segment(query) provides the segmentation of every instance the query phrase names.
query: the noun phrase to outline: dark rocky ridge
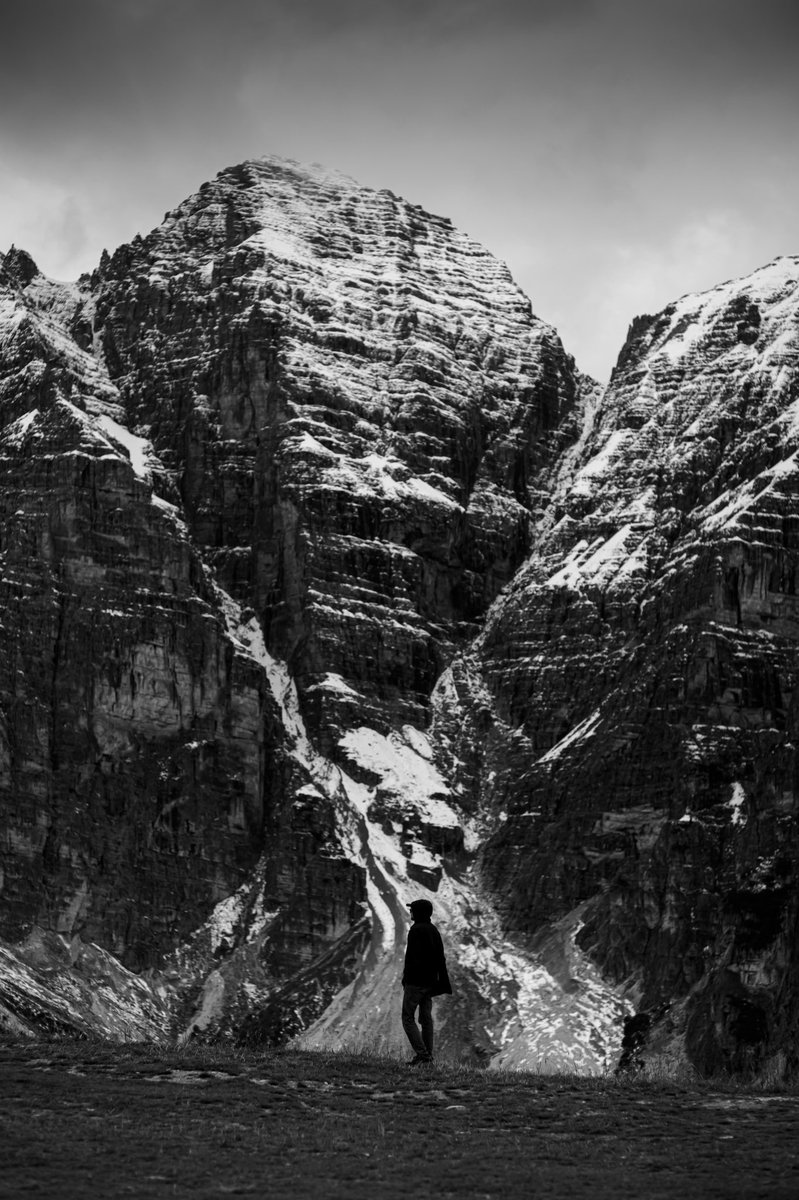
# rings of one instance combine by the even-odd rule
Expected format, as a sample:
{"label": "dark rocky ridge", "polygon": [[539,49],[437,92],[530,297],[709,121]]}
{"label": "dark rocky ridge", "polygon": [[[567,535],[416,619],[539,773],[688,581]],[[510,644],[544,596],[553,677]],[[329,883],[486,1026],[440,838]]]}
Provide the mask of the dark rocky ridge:
{"label": "dark rocky ridge", "polygon": [[528,936],[570,911],[580,920],[579,942],[610,977],[634,991],[639,1007],[654,1014],[652,1045],[684,1044],[693,1063],[705,1070],[795,1067],[796,788],[797,569],[799,565],[799,425],[799,260],[784,258],[743,280],[689,298],[634,326],[607,391],[588,422],[566,486],[559,490],[540,527],[534,553],[493,610],[473,649],[453,666],[449,687],[460,695],[461,706],[438,720],[454,751],[479,744],[462,784],[484,806],[503,813],[482,852],[483,866],[509,926]]}
{"label": "dark rocky ridge", "polygon": [[[553,331],[535,318],[505,268],[440,217],[322,169],[267,158],[222,172],[146,237],[121,248],[76,287],[45,281],[23,250],[8,252],[0,280],[3,651],[1,665],[2,936],[28,939],[0,999],[20,1027],[83,1020],[54,1000],[110,976],[122,1006],[101,1019],[115,1036],[195,1028],[248,1039],[386,1037],[396,1023],[385,1006],[403,944],[403,903],[427,886],[448,929],[458,994],[445,1022],[443,1042],[507,1066],[541,1061],[596,1069],[619,1051],[618,1019],[631,1000],[647,1013],[653,1049],[676,1048],[703,1069],[794,1066],[795,758],[797,260],[788,260],[634,322],[606,393],[578,374]],[[83,941],[97,943],[148,975],[133,981]]]}

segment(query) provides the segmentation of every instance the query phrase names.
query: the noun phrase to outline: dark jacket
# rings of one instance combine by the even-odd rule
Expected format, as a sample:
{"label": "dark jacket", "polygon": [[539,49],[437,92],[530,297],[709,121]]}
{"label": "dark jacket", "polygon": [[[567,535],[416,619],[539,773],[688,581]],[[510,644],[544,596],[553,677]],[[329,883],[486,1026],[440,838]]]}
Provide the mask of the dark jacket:
{"label": "dark jacket", "polygon": [[415,920],[408,934],[402,981],[403,985],[423,987],[429,990],[431,995],[452,994],[452,989],[448,975],[442,940],[437,928],[428,920]]}

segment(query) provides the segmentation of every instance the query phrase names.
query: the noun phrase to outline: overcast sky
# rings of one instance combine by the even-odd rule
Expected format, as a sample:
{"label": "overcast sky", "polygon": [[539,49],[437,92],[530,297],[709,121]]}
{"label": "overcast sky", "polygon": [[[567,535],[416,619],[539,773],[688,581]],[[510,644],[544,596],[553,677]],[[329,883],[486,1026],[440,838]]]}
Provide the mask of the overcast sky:
{"label": "overcast sky", "polygon": [[657,311],[673,298],[752,270],[780,253],[798,253],[799,139],[798,3],[794,0],[176,0],[5,0],[0,48],[0,249],[22,244],[49,275],[69,279],[95,266],[100,253],[154,227],[165,213],[223,167],[267,152],[325,164],[443,214],[506,262],[539,316],[553,323],[583,370],[605,379],[635,313]]}

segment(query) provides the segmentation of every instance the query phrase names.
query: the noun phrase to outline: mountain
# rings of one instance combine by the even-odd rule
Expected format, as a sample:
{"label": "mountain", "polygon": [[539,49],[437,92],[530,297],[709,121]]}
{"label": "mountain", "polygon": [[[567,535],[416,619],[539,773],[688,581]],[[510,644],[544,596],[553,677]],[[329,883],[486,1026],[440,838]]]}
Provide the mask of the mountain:
{"label": "mountain", "polygon": [[[682,300],[634,323],[603,398],[588,408],[581,437],[564,456],[561,479],[534,536],[534,551],[488,616],[484,630],[437,685],[449,698],[438,724],[450,748],[455,779],[495,820],[480,857],[506,927],[527,935],[570,913],[578,944],[651,1020],[653,1052],[684,1051],[700,1070],[795,1066],[797,864],[796,793],[799,483],[799,259],[782,258],[747,277]],[[481,747],[467,760],[462,747]]]}
{"label": "mountain", "polygon": [[677,1052],[705,1070],[793,1063],[793,721],[794,419],[799,262],[793,258],[634,322],[607,390],[583,376],[497,260],[438,216],[322,168],[267,157],[228,169],[73,286],[46,280],[26,253],[13,247],[0,263],[0,448],[4,648],[0,660],[0,801],[5,829],[0,897],[0,1022],[23,1035],[42,1028],[123,1037],[219,1036],[248,1041],[389,1045],[398,1037],[397,988],[410,898],[431,894],[448,949],[456,997],[441,1004],[443,1047],[482,1062],[598,1070],[617,1061],[623,1017],[635,1010],[650,1029],[650,1053]]}

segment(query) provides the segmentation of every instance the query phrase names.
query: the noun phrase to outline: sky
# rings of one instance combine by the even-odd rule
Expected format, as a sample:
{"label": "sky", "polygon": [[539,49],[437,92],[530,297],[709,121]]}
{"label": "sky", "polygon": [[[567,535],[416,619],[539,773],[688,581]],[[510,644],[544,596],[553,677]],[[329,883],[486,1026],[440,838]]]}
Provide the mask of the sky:
{"label": "sky", "polygon": [[555,325],[581,370],[606,380],[635,314],[658,311],[674,298],[749,272],[780,254],[799,254],[799,73],[796,63],[799,4],[792,0],[286,0],[4,0],[0,58],[0,250],[21,245],[54,278],[72,279],[95,266],[101,253],[148,231],[172,208],[220,170],[245,159],[272,153],[336,168],[370,187],[386,188],[451,220],[506,262],[539,317]]}

